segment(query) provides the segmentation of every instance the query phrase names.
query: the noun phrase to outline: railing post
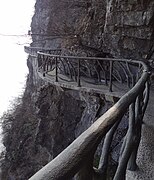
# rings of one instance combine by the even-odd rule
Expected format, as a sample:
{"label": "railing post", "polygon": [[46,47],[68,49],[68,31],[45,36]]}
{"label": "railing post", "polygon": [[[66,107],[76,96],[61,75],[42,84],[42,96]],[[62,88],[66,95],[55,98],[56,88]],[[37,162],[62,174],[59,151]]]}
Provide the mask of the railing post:
{"label": "railing post", "polygon": [[42,56],[43,60],[42,64],[43,62],[43,77],[45,77],[46,64],[45,60],[45,56],[43,54],[43,58]]}
{"label": "railing post", "polygon": [[[135,115],[136,117],[135,112],[135,100],[129,107],[129,126],[132,132],[132,142],[134,138],[133,138],[135,135],[135,120],[136,122]],[[134,141],[134,150],[132,150],[131,155],[128,162],[127,169],[133,171],[135,171],[137,167],[136,161],[137,151],[135,151],[139,149],[137,148],[136,150],[135,146],[136,148],[136,144]]]}
{"label": "railing post", "polygon": [[141,137],[142,122],[144,114],[142,107],[143,109],[143,95],[144,89],[139,95],[137,98],[136,103],[134,106],[134,110],[133,108],[135,119],[136,117],[135,122],[136,123],[134,128],[133,128],[135,132],[134,136],[135,142],[134,144],[132,153],[128,163],[128,169],[132,171],[135,171],[137,169],[137,165],[136,163],[138,148],[140,143]]}
{"label": "railing post", "polygon": [[110,61],[110,75],[109,79],[110,77],[109,82],[110,80],[109,85],[109,91],[112,92],[112,80],[113,66],[113,61]]}
{"label": "railing post", "polygon": [[99,176],[99,177],[103,179],[104,178],[105,180],[107,175],[108,161],[110,153],[110,148],[113,138],[115,132],[118,126],[121,121],[121,118],[119,118],[119,119],[108,132],[105,137],[104,142],[102,149],[101,155],[98,168]]}
{"label": "railing post", "polygon": [[49,67],[49,59],[48,61],[49,57],[47,55],[46,62],[46,67],[47,65],[46,70],[47,74],[48,73]]}
{"label": "railing post", "polygon": [[55,78],[56,76],[55,81],[58,82],[58,67],[57,56],[55,59],[55,71],[56,73]]}
{"label": "railing post", "polygon": [[81,87],[81,83],[80,74],[80,62],[81,64],[80,59],[78,59],[78,78],[77,79],[78,87]]}
{"label": "railing post", "polygon": [[38,67],[38,70],[41,65],[39,64],[41,64],[40,61],[40,56],[37,52],[37,69]]}

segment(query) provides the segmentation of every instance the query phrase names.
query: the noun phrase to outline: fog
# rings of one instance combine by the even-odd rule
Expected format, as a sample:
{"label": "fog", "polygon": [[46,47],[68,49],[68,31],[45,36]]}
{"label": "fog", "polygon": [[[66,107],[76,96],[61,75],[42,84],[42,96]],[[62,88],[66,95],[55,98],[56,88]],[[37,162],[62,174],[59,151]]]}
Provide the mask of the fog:
{"label": "fog", "polygon": [[[30,37],[26,35],[30,28],[31,18],[34,12],[34,8],[35,0],[17,0],[9,1],[11,0],[0,1],[0,117],[9,108],[14,98],[19,96],[22,92],[24,88],[25,84],[26,76],[28,72],[26,63],[27,55],[24,51],[24,45],[27,45],[27,43],[30,43]],[[2,136],[0,136],[0,153],[3,148],[1,141]],[[0,128],[0,134],[1,132],[1,126]]]}
{"label": "fog", "polygon": [[27,69],[26,62],[27,56],[23,49],[23,45],[27,45],[26,43],[30,42],[30,37],[26,36],[27,33],[30,28],[31,18],[34,12],[34,5],[35,1],[33,0],[17,0],[9,1],[11,0],[0,1],[0,21],[1,25],[0,32],[0,115],[7,109],[11,101],[21,93],[23,89],[25,82],[25,78],[28,70]]}

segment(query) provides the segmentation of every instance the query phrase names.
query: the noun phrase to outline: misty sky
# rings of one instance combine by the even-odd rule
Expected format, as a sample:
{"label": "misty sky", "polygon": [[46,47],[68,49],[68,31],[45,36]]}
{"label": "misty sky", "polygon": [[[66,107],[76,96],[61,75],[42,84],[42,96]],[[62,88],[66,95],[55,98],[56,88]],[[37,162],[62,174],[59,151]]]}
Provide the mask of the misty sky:
{"label": "misty sky", "polygon": [[10,34],[19,33],[26,33],[29,28],[30,24],[30,17],[32,16],[34,9],[34,4],[35,0],[4,0],[0,2],[0,33]]}
{"label": "misty sky", "polygon": [[23,46],[17,44],[23,43],[26,40],[22,38],[2,36],[2,34],[8,35],[9,34],[17,34],[15,35],[22,34],[26,34],[30,28],[31,18],[34,12],[34,8],[35,0],[5,0],[0,2],[0,115],[2,114],[4,110],[6,110],[9,104],[9,101],[18,96],[18,95],[22,90],[25,83],[26,72],[27,73],[28,72],[26,64],[27,55],[24,51]]}

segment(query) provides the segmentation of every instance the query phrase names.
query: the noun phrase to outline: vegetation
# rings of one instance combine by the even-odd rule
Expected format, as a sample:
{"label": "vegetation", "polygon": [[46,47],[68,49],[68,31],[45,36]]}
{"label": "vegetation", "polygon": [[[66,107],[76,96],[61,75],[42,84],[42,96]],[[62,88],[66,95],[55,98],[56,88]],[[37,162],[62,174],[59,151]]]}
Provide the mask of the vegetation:
{"label": "vegetation", "polygon": [[[29,167],[29,163],[27,163],[26,167],[24,167],[26,163],[25,164],[26,160],[28,162],[29,155],[29,151],[27,150],[28,146],[32,145],[33,136],[33,132],[36,126],[35,123],[36,123],[36,119],[34,115],[34,109],[30,103],[30,96],[24,94],[23,97],[17,98],[13,103],[10,109],[6,112],[4,114],[1,118],[2,127],[3,131],[2,136],[3,134],[3,143],[5,147],[5,152],[2,153],[4,157],[2,161],[2,177],[0,178],[4,179],[2,180],[9,179],[8,175],[9,173],[8,172],[14,171],[17,173],[18,169],[23,168],[24,171],[24,168],[28,169],[27,173],[29,173],[24,177],[28,177],[30,172],[31,172],[31,168]],[[30,150],[34,150],[33,146]]]}

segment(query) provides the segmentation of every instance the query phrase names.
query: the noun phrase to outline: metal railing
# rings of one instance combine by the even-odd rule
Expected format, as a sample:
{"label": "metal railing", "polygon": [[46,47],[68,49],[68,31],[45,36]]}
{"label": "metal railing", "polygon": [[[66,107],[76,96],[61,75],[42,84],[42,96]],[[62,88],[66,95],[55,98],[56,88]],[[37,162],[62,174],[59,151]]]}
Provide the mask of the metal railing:
{"label": "metal railing", "polygon": [[50,54],[59,54],[60,56],[61,52],[61,49],[53,49],[49,48],[37,47],[24,46],[24,51],[27,53],[31,56],[37,57],[35,56],[37,56],[37,52],[42,52]]}
{"label": "metal railing", "polygon": [[49,54],[42,52],[38,52],[38,70],[44,75],[42,76],[46,76],[46,74],[51,74],[55,76],[55,80],[57,83],[60,78],[61,80],[61,75],[63,75],[67,76],[66,80],[63,76],[63,81],[75,82],[78,87],[82,87],[82,82],[80,81],[83,81],[97,85],[105,85],[109,87],[109,91],[113,91],[113,86],[114,84],[118,86],[122,84],[126,84],[128,88],[130,88],[134,86],[141,74],[142,70],[141,64],[140,61],[131,60],[127,59],[119,59],[107,58],[89,57],[85,57],[65,56],[59,55]]}
{"label": "metal railing", "polygon": [[[122,74],[132,75],[122,80],[125,81],[130,85],[133,86],[125,95],[121,97],[119,101],[98,119],[85,131],[76,139],[63,151],[55,158],[30,178],[30,180],[67,180],[73,178],[76,180],[97,180],[108,179],[108,168],[110,153],[110,149],[112,140],[120,122],[124,115],[128,113],[128,128],[121,147],[120,155],[118,165],[112,178],[114,180],[124,180],[126,176],[126,170],[128,169],[132,171],[136,170],[137,167],[136,160],[138,148],[140,141],[142,124],[145,111],[148,103],[149,95],[149,78],[150,74],[149,70],[148,65],[141,61],[127,60],[117,60],[109,58],[105,58],[102,60],[102,58],[88,58],[64,56],[55,55],[51,55],[39,52],[38,55],[39,69],[44,75],[51,70],[55,69],[55,80],[58,81],[58,73],[61,72],[65,73],[67,75],[69,69],[64,71],[64,66],[61,67],[62,61],[61,59],[69,60],[68,64],[71,60],[77,60],[77,65],[78,69],[74,73],[71,78],[73,79],[77,78],[77,85],[81,87],[80,79],[83,75],[81,69],[81,62],[84,61],[93,62],[91,61],[104,61],[108,62],[108,69],[109,75],[104,75],[105,81],[109,82],[110,91],[112,88],[112,81],[119,80],[115,75],[113,77],[114,68],[114,64],[116,64],[116,61],[120,62],[120,66],[122,69],[121,62],[125,64]],[[93,167],[94,157],[97,148],[104,137],[104,141],[101,156],[97,167]],[[136,67],[138,77],[134,80],[134,72],[136,73]],[[135,71],[130,72],[133,68],[134,65],[134,70]],[[124,71],[128,70],[128,74]]]}

